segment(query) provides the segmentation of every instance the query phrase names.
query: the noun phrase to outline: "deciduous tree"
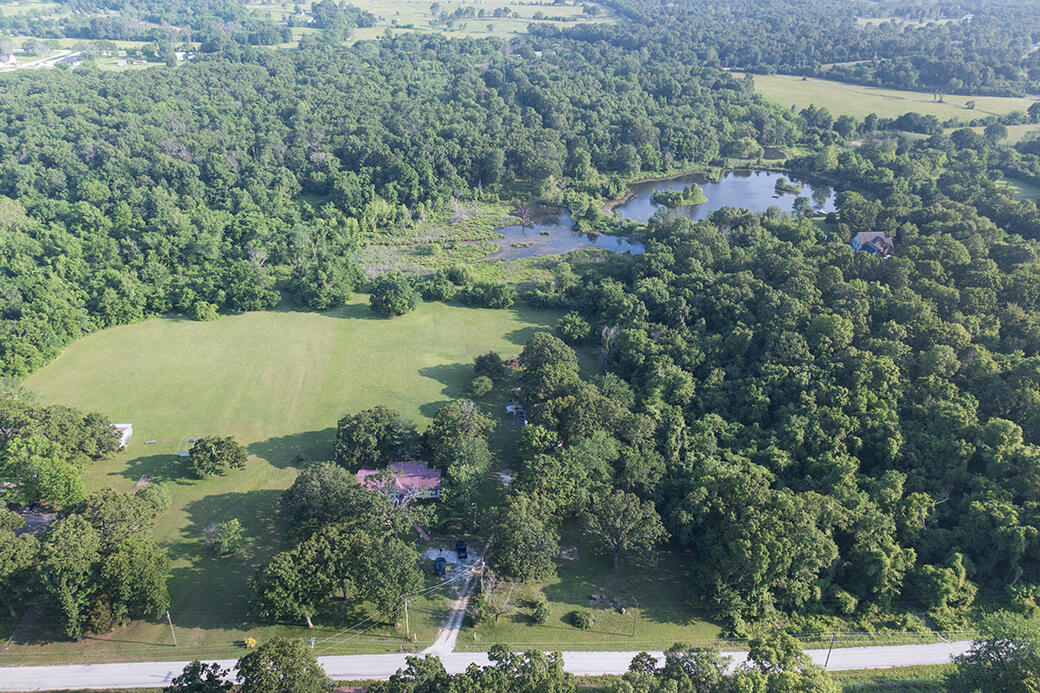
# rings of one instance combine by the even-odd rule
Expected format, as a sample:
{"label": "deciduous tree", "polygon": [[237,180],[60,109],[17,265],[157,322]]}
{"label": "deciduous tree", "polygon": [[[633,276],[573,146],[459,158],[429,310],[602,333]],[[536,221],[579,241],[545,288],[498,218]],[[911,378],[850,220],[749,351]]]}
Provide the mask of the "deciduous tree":
{"label": "deciduous tree", "polygon": [[198,439],[192,446],[189,452],[188,463],[189,469],[197,478],[204,479],[216,475],[222,476],[232,469],[243,468],[247,460],[247,450],[231,437],[209,437]]}
{"label": "deciduous tree", "polygon": [[236,665],[238,679],[242,693],[324,693],[332,689],[331,682],[317,661],[315,654],[299,640],[284,638],[275,638],[241,658]]}
{"label": "deciduous tree", "polygon": [[619,568],[621,553],[626,552],[651,552],[655,546],[666,539],[668,535],[652,502],[642,501],[632,493],[616,490],[593,498],[588,510],[583,518],[585,531],[613,555],[613,564],[615,569]]}

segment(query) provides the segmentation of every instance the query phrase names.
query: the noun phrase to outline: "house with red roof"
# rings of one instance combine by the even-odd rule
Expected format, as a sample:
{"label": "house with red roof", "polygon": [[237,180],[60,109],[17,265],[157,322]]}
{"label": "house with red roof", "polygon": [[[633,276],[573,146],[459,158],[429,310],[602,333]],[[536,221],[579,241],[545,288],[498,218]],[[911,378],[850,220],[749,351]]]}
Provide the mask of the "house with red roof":
{"label": "house with red roof", "polygon": [[406,462],[391,462],[386,469],[361,468],[357,473],[358,482],[370,489],[384,492],[391,496],[396,504],[406,500],[425,499],[436,499],[440,497],[441,483],[441,470],[437,468],[430,468],[426,461],[408,461]]}

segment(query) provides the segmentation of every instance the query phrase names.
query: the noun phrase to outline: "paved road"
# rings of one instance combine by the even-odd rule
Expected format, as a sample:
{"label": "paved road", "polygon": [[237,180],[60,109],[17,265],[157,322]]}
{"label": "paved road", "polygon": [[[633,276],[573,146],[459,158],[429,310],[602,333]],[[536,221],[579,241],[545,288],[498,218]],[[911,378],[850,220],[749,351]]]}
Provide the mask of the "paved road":
{"label": "paved road", "polygon": [[[159,662],[0,668],[0,691],[8,692],[85,689],[162,687],[181,672],[186,662]],[[828,668],[832,670],[867,669],[948,663],[953,656],[964,652],[971,646],[969,640],[951,643],[835,649],[831,654]],[[405,664],[405,654],[322,656],[319,661],[331,678],[339,680],[386,679]],[[636,652],[564,652],[566,670],[579,675],[619,674],[625,671]],[[484,653],[453,653],[440,656],[448,672],[462,672],[471,663],[488,664]],[[823,665],[828,654],[826,649],[806,651],[816,663]],[[744,653],[732,653],[734,667],[743,661]],[[232,668],[235,660],[223,660],[219,663],[226,668]]]}
{"label": "paved road", "polygon": [[80,51],[73,51],[66,49],[55,51],[54,54],[30,61],[21,62],[4,66],[1,72],[7,72],[19,70],[45,68],[53,68],[61,59],[80,55]]}

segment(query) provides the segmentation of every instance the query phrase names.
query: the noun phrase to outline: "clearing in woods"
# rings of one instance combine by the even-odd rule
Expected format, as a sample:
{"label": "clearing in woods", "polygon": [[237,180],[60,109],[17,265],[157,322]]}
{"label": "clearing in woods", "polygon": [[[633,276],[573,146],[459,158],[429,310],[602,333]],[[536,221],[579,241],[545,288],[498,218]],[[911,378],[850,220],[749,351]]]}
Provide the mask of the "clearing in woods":
{"label": "clearing in woods", "polygon": [[[331,458],[337,420],[346,413],[381,404],[398,410],[422,428],[445,402],[466,395],[474,357],[491,350],[514,356],[534,331],[549,329],[560,314],[551,311],[479,309],[423,302],[415,312],[390,320],[374,317],[361,296],[343,308],[322,314],[286,311],[247,313],[204,323],[173,317],[104,330],[73,343],[56,360],[30,377],[26,385],[41,401],[100,411],[115,421],[133,422],[135,432],[125,451],[84,471],[87,489],[107,487],[130,493],[142,475],[151,474],[150,484],[168,483],[174,507],[159,518],[155,534],[172,558],[170,588],[178,645],[174,649],[166,623],[136,622],[107,636],[66,643],[40,615],[28,620],[5,655],[5,664],[240,656],[239,644],[248,634],[263,641],[281,633],[318,639],[320,654],[392,651],[406,645],[402,629],[368,623],[354,630],[346,630],[369,615],[363,605],[337,605],[335,613],[315,617],[316,630],[290,626],[255,627],[246,623],[248,582],[254,569],[282,547],[277,512],[280,492],[290,485],[305,461]],[[182,437],[230,435],[249,447],[247,468],[205,481],[188,478],[176,453]],[[432,641],[453,594],[444,590],[409,604],[411,624],[420,648]],[[245,527],[246,545],[234,558],[217,559],[203,546],[204,527],[236,516]],[[504,419],[504,393],[482,402],[496,418]],[[0,640],[6,640],[15,624],[0,620]],[[516,429],[503,422],[495,436],[516,436]],[[495,447],[506,447],[507,441],[496,437]]]}
{"label": "clearing in woods", "polygon": [[[1017,110],[1025,112],[1035,100],[1028,98],[944,95],[943,102],[937,102],[931,92],[904,91],[864,86],[828,80],[786,75],[753,75],[755,90],[769,100],[786,107],[793,106],[799,110],[811,104],[826,108],[834,115],[851,115],[861,119],[872,112],[881,117],[896,117],[911,112],[935,116],[942,120],[953,118],[966,121],[991,115],[1003,115]],[[975,109],[969,109],[965,106],[970,100],[975,102]]]}

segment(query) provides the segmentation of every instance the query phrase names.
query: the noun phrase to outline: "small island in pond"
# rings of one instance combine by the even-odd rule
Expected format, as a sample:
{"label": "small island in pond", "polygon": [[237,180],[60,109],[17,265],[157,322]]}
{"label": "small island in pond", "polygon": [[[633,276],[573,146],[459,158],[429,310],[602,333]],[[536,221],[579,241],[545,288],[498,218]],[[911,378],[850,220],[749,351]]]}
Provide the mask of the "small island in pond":
{"label": "small island in pond", "polygon": [[796,183],[789,183],[786,178],[781,177],[777,179],[775,186],[775,191],[777,195],[788,194],[797,194],[801,192],[802,186]]}
{"label": "small island in pond", "polygon": [[689,206],[701,204],[707,201],[700,186],[694,183],[679,191],[673,190],[654,191],[651,196],[651,201],[655,204],[663,205],[669,208],[683,206]]}

